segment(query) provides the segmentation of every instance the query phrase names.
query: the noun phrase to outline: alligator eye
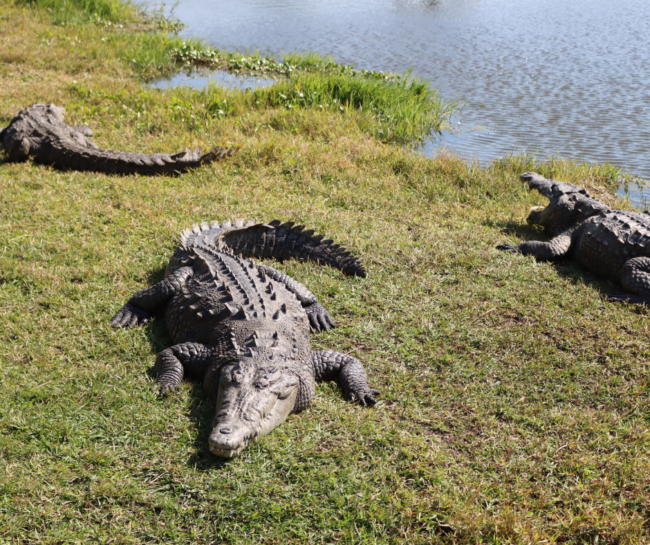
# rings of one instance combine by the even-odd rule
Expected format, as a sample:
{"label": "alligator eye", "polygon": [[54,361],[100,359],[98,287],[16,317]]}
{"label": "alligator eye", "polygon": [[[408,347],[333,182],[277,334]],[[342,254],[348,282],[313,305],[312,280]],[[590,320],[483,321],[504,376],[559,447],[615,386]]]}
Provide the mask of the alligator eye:
{"label": "alligator eye", "polygon": [[243,381],[244,376],[240,371],[236,371],[232,373],[232,382],[237,385],[237,384],[241,384]]}
{"label": "alligator eye", "polygon": [[221,369],[221,372],[220,383],[224,385],[228,384],[230,382],[231,378],[231,368],[225,367]]}
{"label": "alligator eye", "polygon": [[268,379],[267,379],[263,377],[263,378],[258,379],[255,384],[255,386],[259,389],[263,389],[268,387],[269,386],[269,382]]}

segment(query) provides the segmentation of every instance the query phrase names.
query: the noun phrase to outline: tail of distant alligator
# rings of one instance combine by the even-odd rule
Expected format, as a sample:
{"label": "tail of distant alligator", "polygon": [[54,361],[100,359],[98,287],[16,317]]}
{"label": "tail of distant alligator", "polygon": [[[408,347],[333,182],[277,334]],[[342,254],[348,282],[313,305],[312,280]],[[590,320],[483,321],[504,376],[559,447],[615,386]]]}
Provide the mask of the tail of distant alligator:
{"label": "tail of distant alligator", "polygon": [[331,266],[348,275],[366,277],[367,273],[359,259],[339,245],[321,235],[314,235],[314,230],[305,230],[304,226],[297,225],[293,222],[282,223],[278,219],[267,223],[244,222],[240,220],[231,223],[230,221],[195,224],[192,230],[186,229],[181,235],[181,245],[176,249],[168,266],[166,275],[187,264],[191,254],[190,248],[198,246],[206,246],[220,249],[227,248],[235,254],[240,254],[244,257],[271,258],[280,261],[291,259],[302,261],[310,261]]}
{"label": "tail of distant alligator", "polygon": [[6,151],[11,162],[26,161],[31,155],[36,161],[66,169],[124,174],[158,175],[179,173],[233,155],[234,149],[216,147],[206,154],[201,155],[201,148],[189,149],[173,155],[161,153],[145,154],[102,150],[87,137],[94,135],[87,126],[70,127],[63,120],[65,110],[52,104],[37,104],[29,108],[22,110],[0,134],[0,142]]}

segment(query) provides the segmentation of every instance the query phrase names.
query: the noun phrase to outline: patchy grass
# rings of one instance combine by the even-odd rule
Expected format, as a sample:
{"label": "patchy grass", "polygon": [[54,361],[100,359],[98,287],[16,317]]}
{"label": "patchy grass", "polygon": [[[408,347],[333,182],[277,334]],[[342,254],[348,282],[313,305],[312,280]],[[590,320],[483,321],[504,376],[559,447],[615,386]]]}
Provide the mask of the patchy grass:
{"label": "patchy grass", "polygon": [[[370,71],[358,71],[351,66],[334,63],[332,58],[313,54],[286,54],[281,62],[271,56],[247,55],[215,49],[196,39],[182,39],[176,32],[178,26],[154,13],[141,13],[130,3],[123,4],[117,0],[15,0],[18,6],[29,7],[30,17],[23,20],[30,28],[25,31],[36,35],[37,41],[49,47],[35,58],[35,50],[29,50],[24,39],[9,45],[9,50],[0,52],[0,59],[7,63],[22,64],[30,58],[36,63],[54,68],[63,68],[69,73],[95,71],[96,67],[106,67],[107,56],[112,62],[111,70],[121,63],[117,73],[125,73],[124,65],[142,80],[150,80],[185,66],[227,70],[238,73],[254,73],[281,77],[276,85],[256,91],[254,95],[240,95],[236,99],[246,111],[255,106],[291,109],[296,108],[344,113],[351,111],[360,128],[368,134],[385,142],[412,145],[438,130],[460,104],[443,101],[427,81],[413,77],[409,74],[399,75]],[[54,22],[69,27],[66,32],[58,31],[46,24]],[[220,111],[219,117],[232,109],[219,107],[205,112],[210,115]],[[213,93],[208,92],[202,103],[213,103]]]}
{"label": "patchy grass", "polygon": [[[648,312],[646,308],[604,303],[597,294],[613,287],[570,263],[548,264],[495,251],[496,244],[542,236],[523,222],[529,206],[545,202],[517,181],[532,159],[514,156],[482,169],[449,156],[426,159],[372,137],[371,120],[356,109],[288,108],[225,89],[158,91],[142,87],[116,45],[120,33],[94,24],[53,26],[39,11],[2,3],[0,18],[0,125],[4,125],[22,108],[37,101],[65,105],[69,124],[89,124],[100,147],[144,152],[175,151],[194,145],[236,145],[240,151],[227,161],[174,178],[122,177],[63,171],[33,164],[0,164],[0,542],[13,543],[494,543],[633,544],[650,541],[650,434]],[[348,246],[367,263],[369,279],[348,278],[331,269],[289,262],[280,267],[313,290],[338,323],[337,330],[313,337],[313,346],[348,352],[362,360],[382,397],[371,411],[345,402],[331,384],[319,387],[314,405],[227,463],[210,455],[206,445],[214,408],[198,384],[186,382],[177,394],[158,400],[149,371],[156,352],[169,344],[162,323],[131,331],[112,331],[108,321],[131,293],[158,280],[182,229],[201,220],[237,218],[298,220]],[[618,174],[610,168],[551,161],[539,167],[544,175],[586,185],[610,202]]]}

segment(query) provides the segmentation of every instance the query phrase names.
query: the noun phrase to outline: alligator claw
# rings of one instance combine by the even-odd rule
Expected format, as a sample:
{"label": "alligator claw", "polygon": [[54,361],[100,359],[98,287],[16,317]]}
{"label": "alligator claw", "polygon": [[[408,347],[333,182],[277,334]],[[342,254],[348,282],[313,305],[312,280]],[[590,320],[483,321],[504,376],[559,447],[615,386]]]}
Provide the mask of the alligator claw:
{"label": "alligator claw", "polygon": [[144,310],[128,303],[120,308],[120,309],[112,320],[110,325],[114,328],[121,328],[134,327],[148,324],[150,320],[150,314]]}
{"label": "alligator claw", "polygon": [[377,402],[374,396],[380,395],[379,391],[372,389],[368,390],[365,390],[361,392],[351,392],[349,396],[350,401],[358,400],[361,405],[366,406],[374,406]]}
{"label": "alligator claw", "polygon": [[335,326],[334,322],[324,307],[318,303],[314,303],[306,309],[312,331],[320,332],[323,330],[328,331]]}
{"label": "alligator claw", "polygon": [[495,248],[502,251],[507,251],[513,253],[517,253],[517,247],[509,244],[502,244],[504,245],[499,245]]}
{"label": "alligator claw", "polygon": [[159,397],[164,397],[169,393],[173,392],[175,389],[174,387],[168,384],[165,384],[160,386],[159,395]]}

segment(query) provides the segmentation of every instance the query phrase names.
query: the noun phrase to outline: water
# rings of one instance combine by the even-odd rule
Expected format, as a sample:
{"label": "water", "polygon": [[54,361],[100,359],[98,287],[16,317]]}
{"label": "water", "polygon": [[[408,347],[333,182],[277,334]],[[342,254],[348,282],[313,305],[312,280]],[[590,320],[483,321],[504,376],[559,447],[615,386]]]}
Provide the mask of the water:
{"label": "water", "polygon": [[[456,129],[442,144],[467,158],[478,158],[482,163],[512,151],[538,152],[538,158],[553,155],[582,160],[613,163],[627,171],[650,180],[648,153],[650,142],[650,6],[646,0],[466,0],[360,0],[352,4],[346,0],[317,1],[313,0],[179,0],[172,13],[188,26],[182,33],[202,37],[215,46],[223,49],[256,50],[278,54],[290,51],[316,51],[357,68],[398,72],[412,68],[415,75],[430,79],[446,98],[459,98],[468,102],[453,122]],[[441,145],[438,141],[423,148],[428,154]]]}
{"label": "water", "polygon": [[276,83],[277,79],[260,78],[252,76],[239,76],[226,71],[202,71],[197,73],[181,72],[165,78],[156,81],[151,84],[152,87],[164,89],[175,87],[181,85],[189,86],[200,89],[204,88],[211,84],[244,90],[270,86]]}

